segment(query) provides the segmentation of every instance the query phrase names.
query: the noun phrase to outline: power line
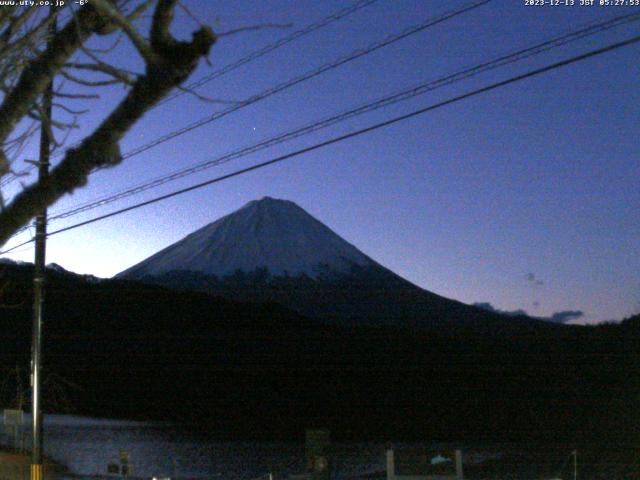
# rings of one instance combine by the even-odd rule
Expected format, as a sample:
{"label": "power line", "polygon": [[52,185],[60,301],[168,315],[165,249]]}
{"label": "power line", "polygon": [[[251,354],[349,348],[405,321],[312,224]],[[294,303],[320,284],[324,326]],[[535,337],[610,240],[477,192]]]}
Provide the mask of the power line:
{"label": "power line", "polygon": [[[437,109],[535,76],[599,55],[636,43],[640,42],[640,36],[636,36],[629,39],[619,42],[558,62],[525,73],[451,98],[394,118],[360,129],[272,159],[252,166],[190,186],[128,207],[53,231],[48,234],[50,236],[68,231],[155,203],[216,183],[296,157],[379,129],[417,116]],[[0,253],[5,254],[33,241],[29,240]]]}
{"label": "power line", "polygon": [[[616,17],[606,21],[592,24],[578,30],[513,53],[505,55],[484,63],[441,78],[437,80],[425,83],[360,107],[269,139],[252,146],[235,151],[213,160],[184,169],[113,195],[101,198],[78,206],[51,217],[52,220],[64,218],[105,205],[126,197],[203,170],[247,155],[254,152],[326,127],[351,117],[386,106],[470,77],[477,74],[535,55],[578,39],[601,32],[622,24],[638,20],[640,14],[629,14]],[[14,237],[29,227],[24,226],[13,235]]]}
{"label": "power line", "polygon": [[255,95],[244,101],[196,121],[186,126],[162,136],[152,141],[135,148],[122,155],[122,159],[128,159],[152,148],[228,115],[241,109],[265,99],[290,88],[378,50],[445,21],[463,14],[491,2],[493,0],[481,0],[458,9],[449,11],[439,16],[430,18],[418,25],[410,27],[399,33],[391,35],[382,41],[376,42],[363,49],[358,49],[347,55],[292,79],[267,89]]}
{"label": "power line", "polygon": [[[410,27],[399,33],[391,35],[381,41],[373,43],[362,49],[356,50],[345,56],[300,75],[263,91],[238,104],[212,114],[177,130],[164,135],[152,141],[137,147],[123,154],[122,159],[128,159],[152,148],[226,116],[303,82],[309,80],[357,59],[438,24],[491,2],[493,0],[481,0],[466,5],[456,10],[450,10],[436,17],[431,17],[420,24]],[[7,184],[15,179],[8,180]]]}
{"label": "power line", "polygon": [[140,184],[120,192],[89,201],[51,216],[51,220],[66,218],[97,208],[193,174],[248,155],[255,152],[328,127],[353,117],[397,103],[491,70],[522,60],[594,34],[640,19],[640,12],[616,17],[599,23],[588,26],[527,48],[516,51],[437,79],[428,81],[339,114],[303,126],[252,145],[233,151],[211,160],[188,167]]}
{"label": "power line", "polygon": [[[13,253],[21,253],[33,250],[34,246],[33,245],[25,246],[32,242],[32,240],[28,241],[30,242],[25,242],[19,246],[24,246],[26,247],[19,250],[13,250],[13,248],[8,250],[4,252],[0,252],[0,254],[2,254],[7,253],[13,251]],[[17,246],[14,248],[18,248]]]}
{"label": "power line", "polygon": [[271,44],[250,53],[246,56],[215,71],[184,87],[187,91],[178,91],[166,97],[157,103],[153,108],[170,101],[184,94],[189,90],[193,90],[238,68],[300,38],[334,22],[378,1],[379,0],[363,0],[358,2],[350,7],[344,8],[308,26],[278,40]]}
{"label": "power line", "polygon": [[480,0],[457,9],[448,11],[436,17],[431,17],[419,24],[408,28],[399,33],[390,35],[381,41],[373,43],[363,49],[359,49],[330,63],[323,65],[304,74],[270,88],[252,97],[238,105],[233,106],[197,121],[179,130],[167,134],[122,155],[122,159],[128,159],[151,148],[225,116],[243,108],[326,72],[406,38],[438,24],[491,2],[493,0]]}
{"label": "power line", "polygon": [[[177,91],[161,100],[150,109],[151,110],[180,96],[192,90],[223,76],[232,71],[296,40],[352,14],[378,1],[379,0],[360,0],[350,7],[346,7],[339,10],[316,22],[310,24],[305,27],[279,39],[268,45],[254,51],[232,63],[226,65],[217,70],[186,86],[184,90]],[[13,182],[20,175],[16,175],[7,179],[0,183],[1,188]],[[55,158],[62,155],[65,151],[61,151],[51,156]],[[66,149],[77,147],[82,142],[77,142]],[[31,167],[26,170],[26,174],[31,171],[36,167]]]}

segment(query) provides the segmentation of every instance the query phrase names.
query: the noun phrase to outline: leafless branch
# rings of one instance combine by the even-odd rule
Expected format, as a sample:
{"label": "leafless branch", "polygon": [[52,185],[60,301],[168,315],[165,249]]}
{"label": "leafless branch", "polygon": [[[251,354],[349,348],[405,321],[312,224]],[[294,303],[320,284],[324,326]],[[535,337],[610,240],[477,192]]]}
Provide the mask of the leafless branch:
{"label": "leafless branch", "polygon": [[[50,205],[62,196],[86,184],[89,174],[98,168],[116,165],[122,160],[118,143],[130,128],[152,107],[173,88],[181,84],[195,69],[200,59],[206,57],[217,38],[210,29],[206,26],[194,33],[191,42],[177,41],[169,32],[176,0],[158,0],[153,17],[149,43],[143,47],[151,50],[144,53],[136,46],[146,63],[145,73],[136,79],[123,100],[105,119],[92,134],[88,135],[77,147],[69,149],[47,178],[23,189],[0,214],[0,245],[5,243],[9,237],[44,207]],[[111,22],[115,23],[126,32],[129,28],[121,23],[124,17],[118,11],[116,16],[105,4],[105,0],[95,0],[96,7],[101,11],[99,16],[95,10],[81,8],[76,20],[59,32],[51,41],[65,52],[53,49],[51,45],[33,63],[40,65],[37,71],[30,65],[24,69],[18,84],[27,89],[27,98],[20,101],[12,90],[0,107],[0,119],[9,119],[9,127],[0,121],[0,142],[5,138],[19,119],[29,112],[35,100],[44,89],[43,83],[47,81],[68,62],[71,54],[79,49],[92,31],[98,32]],[[66,94],[58,91],[57,95],[69,98],[79,98],[82,94]]]}
{"label": "leafless branch", "polygon": [[81,70],[91,71],[106,74],[120,81],[129,85],[133,85],[134,81],[132,77],[138,77],[140,74],[119,68],[113,66],[96,58],[94,63],[76,63],[74,62],[65,64],[65,67]]}
{"label": "leafless branch", "polygon": [[143,38],[129,20],[121,13],[107,0],[93,0],[93,4],[98,11],[102,14],[109,17],[111,21],[125,32],[138,51],[147,63],[155,62],[154,53],[147,41]]}
{"label": "leafless branch", "polygon": [[36,11],[36,9],[31,8],[27,8],[17,15],[11,18],[8,25],[5,29],[0,35],[0,45],[4,45],[10,41],[13,36]]}
{"label": "leafless branch", "polygon": [[[74,52],[87,40],[91,33],[103,25],[103,21],[93,8],[86,4],[80,10],[77,16],[77,22],[70,22],[61,30],[57,33],[43,53],[31,62],[22,72],[18,81],[15,86],[5,97],[0,108],[0,142],[4,141],[13,129],[19,120],[27,114],[37,99],[44,91],[54,76]],[[0,159],[0,163],[5,159]]]}
{"label": "leafless branch", "polygon": [[53,102],[52,107],[61,109],[67,113],[76,116],[85,114],[89,112],[89,109],[79,110],[74,110],[63,104]]}
{"label": "leafless branch", "polygon": [[182,1],[178,0],[178,4],[181,9],[197,24],[201,27],[205,25],[199,18],[195,16],[187,6]]}
{"label": "leafless branch", "polygon": [[140,18],[143,13],[153,4],[155,0],[147,0],[139,4],[129,15],[128,13],[126,17],[129,22],[132,22],[137,19]]}
{"label": "leafless branch", "polygon": [[123,83],[120,79],[102,80],[88,80],[77,77],[61,68],[60,73],[61,75],[68,80],[79,85],[90,87],[95,87],[110,86],[116,84]]}
{"label": "leafless branch", "polygon": [[78,94],[66,93],[58,91],[55,91],[53,95],[54,97],[72,99],[84,99],[82,100],[91,99],[98,99],[101,97],[97,94]]}
{"label": "leafless branch", "polygon": [[103,54],[111,52],[115,50],[125,36],[123,32],[119,32],[119,33],[115,38],[112,44],[105,47],[88,47],[84,45],[81,48],[83,52],[90,52],[94,54]]}
{"label": "leafless branch", "polygon": [[182,86],[178,85],[176,88],[182,91],[195,97],[204,102],[219,104],[226,105],[238,105],[242,103],[241,101],[219,99],[208,97],[199,93],[194,90],[187,87]]}
{"label": "leafless branch", "polygon": [[[53,148],[52,147],[51,153],[53,153],[67,143],[69,137],[72,132],[72,130],[77,128],[79,127],[77,121],[77,115],[74,115],[72,120],[71,127],[67,129],[63,138],[59,143],[58,145]],[[80,113],[80,114],[85,113],[87,112],[85,111]]]}
{"label": "leafless branch", "polygon": [[20,51],[23,48],[29,45],[34,47],[46,37],[48,29],[52,22],[56,20],[57,16],[57,12],[45,17],[37,24],[30,28],[20,37],[16,38],[12,41],[0,42],[0,55],[5,56],[12,52]]}

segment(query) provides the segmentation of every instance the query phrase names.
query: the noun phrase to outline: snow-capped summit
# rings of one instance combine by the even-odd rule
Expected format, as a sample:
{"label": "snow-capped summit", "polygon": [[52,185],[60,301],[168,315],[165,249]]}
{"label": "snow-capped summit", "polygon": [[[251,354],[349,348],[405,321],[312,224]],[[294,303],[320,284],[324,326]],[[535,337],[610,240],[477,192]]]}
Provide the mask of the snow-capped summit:
{"label": "snow-capped summit", "polygon": [[[242,302],[275,302],[313,319],[338,323],[342,325],[364,325],[444,326],[452,322],[457,325],[502,325],[519,321],[473,307],[420,288],[372,260],[293,202],[267,197],[248,203],[238,210],[200,229],[121,273],[117,277],[182,290],[203,292]],[[269,275],[264,275],[261,269],[268,269]],[[235,275],[238,270],[244,274]]]}
{"label": "snow-capped summit", "polygon": [[231,274],[238,270],[249,272],[266,267],[272,275],[288,274],[293,276],[304,274],[315,278],[320,271],[346,272],[353,266],[373,266],[378,264],[371,259],[293,202],[267,197],[249,202],[238,210],[196,231],[134,266],[117,275],[121,278],[137,279],[175,271],[199,272],[220,277]]}

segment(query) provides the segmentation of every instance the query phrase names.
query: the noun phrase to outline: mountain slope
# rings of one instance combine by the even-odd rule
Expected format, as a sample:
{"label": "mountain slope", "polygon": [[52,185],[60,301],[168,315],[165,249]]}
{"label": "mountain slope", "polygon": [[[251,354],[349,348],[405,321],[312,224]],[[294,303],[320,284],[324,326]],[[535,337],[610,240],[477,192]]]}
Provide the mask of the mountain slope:
{"label": "mountain slope", "polygon": [[[226,438],[294,438],[307,427],[329,427],[338,438],[417,439],[421,441],[499,441],[540,439],[544,443],[583,441],[618,450],[622,444],[636,446],[636,429],[639,329],[631,323],[598,327],[541,328],[540,323],[528,330],[496,330],[492,336],[465,328],[419,330],[375,326],[346,327],[313,322],[276,305],[232,302],[200,293],[180,292],[130,281],[112,280],[96,281],[55,268],[48,269],[45,311],[45,376],[53,374],[66,380],[66,396],[79,413],[102,416],[191,421]],[[29,365],[32,265],[5,265],[0,271],[1,298],[0,305],[0,366],[15,371],[15,365]],[[47,391],[45,407],[50,412],[61,392]]]}
{"label": "mountain slope", "polygon": [[347,270],[353,265],[375,265],[375,262],[292,202],[266,197],[260,200],[250,202],[240,209],[194,232],[186,237],[118,275],[119,278],[136,279],[177,270],[199,272],[210,275],[223,276],[231,274],[238,270],[249,272],[265,267],[273,274],[307,275],[316,276],[324,266],[339,272]]}
{"label": "mountain slope", "polygon": [[509,319],[438,295],[415,286],[379,264],[340,237],[293,202],[266,197],[260,200],[250,202],[240,209],[200,229],[136,265],[118,274],[116,278],[142,281],[177,289],[203,291],[236,300],[258,302],[275,301],[308,317],[346,324],[386,324],[410,326],[429,326],[446,322],[486,329],[508,327],[534,321],[525,317]]}

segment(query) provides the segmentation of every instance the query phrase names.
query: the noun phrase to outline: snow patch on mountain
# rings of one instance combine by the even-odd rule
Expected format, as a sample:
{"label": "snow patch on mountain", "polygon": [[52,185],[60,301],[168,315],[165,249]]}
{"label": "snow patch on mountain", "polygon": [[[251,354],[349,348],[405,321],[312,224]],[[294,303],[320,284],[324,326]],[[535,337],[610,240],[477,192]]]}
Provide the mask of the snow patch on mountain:
{"label": "snow patch on mountain", "polygon": [[314,278],[322,271],[347,272],[354,266],[373,266],[378,264],[297,205],[290,201],[266,197],[250,202],[238,210],[196,231],[138,264],[118,274],[119,278],[138,279],[178,270],[198,272],[221,277],[237,271],[251,272],[266,267],[272,275],[288,274],[293,276],[303,274]]}

